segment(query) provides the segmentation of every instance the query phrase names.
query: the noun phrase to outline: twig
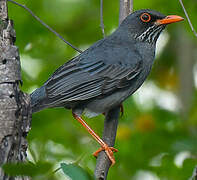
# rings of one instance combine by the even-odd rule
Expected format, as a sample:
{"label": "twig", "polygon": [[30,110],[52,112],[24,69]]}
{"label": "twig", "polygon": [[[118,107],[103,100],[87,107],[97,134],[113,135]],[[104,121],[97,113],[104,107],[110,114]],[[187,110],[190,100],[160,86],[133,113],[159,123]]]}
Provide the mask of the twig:
{"label": "twig", "polygon": [[[107,113],[106,118],[104,124],[103,138],[104,142],[106,142],[109,146],[113,147],[115,143],[116,133],[118,124],[118,120],[120,111],[120,107],[118,107],[111,110]],[[111,163],[111,162],[104,151],[100,152],[97,158],[97,161],[95,171],[95,178],[99,180],[105,180],[107,177],[108,171],[110,167]]]}
{"label": "twig", "polygon": [[16,2],[12,0],[8,0],[9,2],[13,2],[12,3],[21,7],[28,11],[32,16],[44,26],[50,31],[60,38],[62,40],[67,44],[80,53],[82,53],[82,51],[67,41],[58,33],[49,26],[44,22],[37,16],[27,7],[26,6]]}
{"label": "twig", "polygon": [[194,28],[189,17],[187,12],[183,4],[182,0],[179,0],[180,3],[185,14],[190,26],[192,30],[192,31],[197,38],[197,33]]}
{"label": "twig", "polygon": [[196,166],[193,171],[192,177],[188,179],[191,180],[197,180],[197,166]]}
{"label": "twig", "polygon": [[100,25],[102,32],[104,38],[105,36],[105,32],[103,18],[103,0],[100,0]]}

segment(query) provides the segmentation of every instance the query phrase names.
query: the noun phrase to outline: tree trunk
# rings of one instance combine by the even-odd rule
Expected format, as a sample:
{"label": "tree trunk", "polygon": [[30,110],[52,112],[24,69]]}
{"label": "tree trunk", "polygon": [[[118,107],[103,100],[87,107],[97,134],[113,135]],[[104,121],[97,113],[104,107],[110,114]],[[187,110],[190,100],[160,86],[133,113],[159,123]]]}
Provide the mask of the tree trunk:
{"label": "tree trunk", "polygon": [[[19,85],[22,84],[20,70],[20,61],[18,49],[14,44],[16,36],[13,27],[13,22],[8,19],[7,4],[7,0],[0,0],[0,166],[6,163],[14,162],[15,163],[25,161],[26,157],[27,143],[26,138],[27,134],[30,129],[31,116],[30,101],[30,97],[19,90]],[[28,177],[10,177],[5,174],[0,167],[0,180],[28,180]]]}

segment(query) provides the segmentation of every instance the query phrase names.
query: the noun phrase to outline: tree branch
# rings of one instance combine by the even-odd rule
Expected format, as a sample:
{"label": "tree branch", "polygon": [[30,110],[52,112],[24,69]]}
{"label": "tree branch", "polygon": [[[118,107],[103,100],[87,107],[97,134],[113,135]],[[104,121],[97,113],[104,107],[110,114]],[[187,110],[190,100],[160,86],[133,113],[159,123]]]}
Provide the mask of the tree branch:
{"label": "tree branch", "polygon": [[[117,131],[118,121],[120,111],[120,107],[118,107],[111,110],[106,114],[106,118],[104,124],[103,138],[104,142],[105,142],[111,147],[113,147],[115,143],[116,131]],[[108,158],[105,152],[103,151],[101,152],[100,152],[97,158],[96,168],[95,169],[95,175],[96,179],[103,180],[107,178],[108,171],[111,164],[111,162]]]}
{"label": "tree branch", "polygon": [[196,166],[193,171],[193,173],[191,177],[190,176],[189,180],[197,180],[197,166]]}
{"label": "tree branch", "polygon": [[119,26],[123,20],[132,12],[133,8],[133,0],[120,0],[120,4],[119,15]]}
{"label": "tree branch", "polygon": [[[12,21],[8,19],[7,4],[7,0],[0,0],[0,165],[7,163],[14,162],[18,162],[25,161],[26,157],[27,143],[26,138],[27,134],[30,129],[31,116],[30,101],[30,97],[26,94],[22,93],[19,88],[19,85],[21,81],[20,67],[20,63],[18,49],[14,44],[16,38],[14,29]],[[14,180],[14,177],[10,177],[5,174],[0,167],[0,179],[7,180]],[[17,180],[29,180],[29,177],[17,177]]]}
{"label": "tree branch", "polygon": [[188,14],[183,4],[182,0],[179,0],[180,3],[185,14],[190,26],[192,30],[192,31],[197,38],[197,33],[194,28],[192,24]]}
{"label": "tree branch", "polygon": [[33,17],[34,18],[44,26],[50,31],[53,33],[68,45],[80,53],[82,53],[82,51],[67,41],[58,33],[49,26],[44,22],[37,16],[27,7],[26,6],[16,2],[12,0],[7,0],[11,2],[12,2],[12,3],[17,5],[23,8],[30,13]]}
{"label": "tree branch", "polygon": [[105,32],[103,18],[103,0],[100,0],[100,25],[102,32],[104,38],[105,36]]}
{"label": "tree branch", "polygon": [[129,14],[133,12],[133,0],[130,0],[129,3]]}
{"label": "tree branch", "polygon": [[[115,142],[116,135],[118,123],[118,120],[120,111],[120,107],[117,107],[111,110],[106,114],[106,118],[104,123],[103,140],[110,146],[114,146]],[[109,170],[111,163],[111,162],[106,155],[106,153],[102,151],[103,152],[100,152],[98,156],[95,170],[94,175],[95,173],[95,178],[99,180],[103,180],[107,179],[108,170]],[[133,7],[133,0],[120,0],[120,4],[119,21],[119,25],[124,19],[124,18],[130,14]]]}

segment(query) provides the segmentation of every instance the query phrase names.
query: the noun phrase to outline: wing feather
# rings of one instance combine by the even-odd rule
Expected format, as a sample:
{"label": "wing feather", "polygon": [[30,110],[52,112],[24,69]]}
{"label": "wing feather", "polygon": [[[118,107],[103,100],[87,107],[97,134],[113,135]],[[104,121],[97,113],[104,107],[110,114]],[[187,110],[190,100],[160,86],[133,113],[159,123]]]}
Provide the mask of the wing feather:
{"label": "wing feather", "polygon": [[117,63],[115,64],[106,64],[102,61],[91,62],[82,64],[79,60],[75,64],[72,60],[71,62],[64,64],[64,66],[59,68],[47,82],[45,83],[46,87],[46,91],[49,99],[53,99],[53,103],[58,104],[58,103],[85,100],[98,96],[103,95],[114,92],[114,91],[119,89],[128,87],[133,79],[141,72],[141,60],[132,67],[123,66]]}

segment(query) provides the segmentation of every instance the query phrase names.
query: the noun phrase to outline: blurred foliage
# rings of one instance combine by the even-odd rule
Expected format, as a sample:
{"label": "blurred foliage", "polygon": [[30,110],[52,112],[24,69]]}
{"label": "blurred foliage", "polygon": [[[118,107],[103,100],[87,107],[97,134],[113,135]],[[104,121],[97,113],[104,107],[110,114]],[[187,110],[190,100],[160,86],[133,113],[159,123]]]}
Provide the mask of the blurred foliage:
{"label": "blurred foliage", "polygon": [[[192,50],[194,59],[185,59],[185,61],[194,61],[194,65],[190,71],[185,71],[186,74],[193,72],[193,78],[195,78],[196,40],[186,20],[184,22],[171,25],[168,27],[166,33],[169,37],[163,36],[166,41],[165,46],[157,57],[152,71],[148,79],[143,87],[150,89],[148,85],[149,83],[153,84],[157,91],[148,100],[142,88],[133,96],[128,99],[124,104],[125,111],[124,115],[120,120],[115,147],[120,150],[115,155],[117,161],[115,166],[110,169],[108,179],[118,180],[119,179],[141,180],[146,179],[147,173],[154,175],[155,179],[176,180],[184,180],[192,176],[193,169],[197,163],[196,157],[197,143],[197,92],[195,84],[191,95],[190,107],[185,107],[181,100],[180,87],[180,83],[184,84],[180,78],[179,74],[180,63],[178,58],[179,50],[177,45],[181,46],[187,50],[184,44],[180,44],[179,37],[186,37],[193,46]],[[83,158],[77,163],[92,175],[97,160],[91,155],[99,146],[86,132],[77,121],[73,119],[70,110],[60,109],[59,109],[48,109],[33,115],[32,125],[32,129],[28,135],[29,148],[28,155],[29,160],[36,164],[37,162],[53,164],[53,171],[59,167],[61,162],[71,163],[76,161],[79,156]],[[73,49],[64,43],[57,37],[40,24],[23,9],[9,2],[9,15],[14,21],[17,37],[16,45],[19,47],[22,63],[23,91],[29,92],[43,84],[52,73],[61,65],[77,54]],[[19,3],[25,4],[37,15],[44,21],[62,35],[68,41],[81,49],[85,49],[98,40],[102,38],[99,15],[99,0],[41,0],[37,1],[29,0],[18,0]],[[176,14],[185,17],[185,16],[178,1],[154,0],[148,0],[134,1],[134,10],[148,8],[157,10],[165,14]],[[104,1],[104,21],[106,33],[110,34],[118,25],[119,1],[109,1]],[[197,29],[197,0],[184,1],[185,6],[196,29]],[[86,119],[92,128],[101,135],[104,116],[101,115],[95,118]],[[52,179],[66,179],[61,171],[58,171]],[[42,179],[51,179],[46,175],[52,173],[51,168],[48,173],[42,173]],[[165,103],[165,97],[169,97],[166,101],[174,108],[166,108]],[[176,99],[177,104],[173,105],[170,100],[171,96]],[[183,114],[183,108],[188,108],[187,112]],[[34,170],[35,175],[41,171]],[[34,180],[39,179],[39,177],[34,177]],[[181,34],[176,32],[182,30]],[[168,94],[162,98],[164,93]],[[146,172],[143,176],[141,172]]]}
{"label": "blurred foliage", "polygon": [[7,164],[3,165],[3,168],[6,173],[11,176],[16,176],[20,175],[33,177],[33,178],[42,180],[41,179],[46,177],[53,176],[48,174],[51,170],[52,172],[52,164],[48,162],[38,162],[35,164],[34,164],[30,162],[26,163],[10,164]]}

